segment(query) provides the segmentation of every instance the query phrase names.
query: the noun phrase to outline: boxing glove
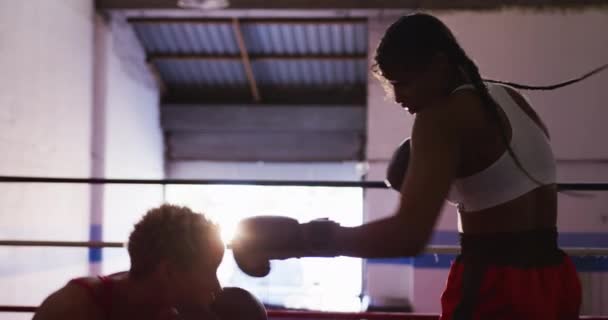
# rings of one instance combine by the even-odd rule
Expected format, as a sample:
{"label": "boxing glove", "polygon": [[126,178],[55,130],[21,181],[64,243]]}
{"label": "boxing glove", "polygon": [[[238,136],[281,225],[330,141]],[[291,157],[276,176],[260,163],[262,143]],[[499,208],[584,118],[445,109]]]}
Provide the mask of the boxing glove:
{"label": "boxing glove", "polygon": [[212,313],[216,316],[217,320],[267,320],[267,314],[264,305],[252,294],[246,290],[238,287],[225,287],[216,297],[210,308]]}
{"label": "boxing glove", "polygon": [[307,223],[300,224],[296,219],[280,216],[256,216],[242,220],[238,225],[236,235],[230,246],[233,251],[234,257],[237,264],[242,271],[251,276],[258,277],[266,276],[270,271],[270,260],[306,257],[332,257],[337,255],[333,241],[333,237],[339,225],[332,221],[325,219],[314,220]]}

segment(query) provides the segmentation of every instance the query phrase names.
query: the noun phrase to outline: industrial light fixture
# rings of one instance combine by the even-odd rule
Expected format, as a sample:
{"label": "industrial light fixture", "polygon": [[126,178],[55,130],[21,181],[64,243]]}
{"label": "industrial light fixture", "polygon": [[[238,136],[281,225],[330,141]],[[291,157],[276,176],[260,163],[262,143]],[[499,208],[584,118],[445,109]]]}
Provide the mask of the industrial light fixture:
{"label": "industrial light fixture", "polygon": [[219,9],[223,9],[229,6],[229,0],[178,0],[177,4],[179,8],[189,9],[210,10]]}

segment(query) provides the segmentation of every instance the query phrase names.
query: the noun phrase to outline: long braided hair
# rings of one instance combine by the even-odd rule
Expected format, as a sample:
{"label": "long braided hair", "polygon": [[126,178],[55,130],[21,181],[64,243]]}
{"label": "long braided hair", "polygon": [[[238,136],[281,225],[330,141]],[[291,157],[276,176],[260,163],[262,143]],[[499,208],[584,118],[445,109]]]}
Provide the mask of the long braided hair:
{"label": "long braided hair", "polygon": [[500,138],[505,145],[508,153],[513,159],[518,167],[533,181],[539,185],[543,184],[535,178],[524,168],[519,159],[514,153],[510,145],[506,125],[502,120],[499,106],[490,94],[484,82],[494,83],[507,85],[515,88],[529,90],[550,90],[566,86],[587,78],[607,68],[608,64],[600,67],[578,78],[552,85],[544,86],[533,86],[503,81],[483,79],[480,74],[477,65],[469,58],[447,26],[433,16],[421,13],[415,13],[400,18],[388,28],[376,51],[375,62],[372,66],[372,71],[388,90],[390,84],[383,75],[383,71],[393,67],[403,65],[404,61],[411,61],[410,70],[419,70],[428,65],[435,54],[440,52],[446,54],[450,62],[460,70],[462,77],[473,85],[485,107],[486,115],[500,126]]}

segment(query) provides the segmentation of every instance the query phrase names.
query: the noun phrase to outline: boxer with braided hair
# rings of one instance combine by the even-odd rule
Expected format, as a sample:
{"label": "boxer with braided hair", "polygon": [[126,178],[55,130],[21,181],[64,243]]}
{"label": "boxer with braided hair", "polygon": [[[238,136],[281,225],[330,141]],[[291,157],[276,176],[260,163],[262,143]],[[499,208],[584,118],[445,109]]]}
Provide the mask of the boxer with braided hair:
{"label": "boxer with braided hair", "polygon": [[415,116],[411,138],[404,141],[396,151],[389,166],[387,181],[400,192],[400,203],[393,215],[355,227],[343,227],[331,221],[321,220],[301,224],[292,218],[267,216],[247,218],[240,223],[237,237],[232,244],[236,262],[242,270],[253,276],[265,276],[270,270],[269,260],[311,256],[345,256],[375,258],[414,256],[420,254],[428,242],[446,200],[457,205],[460,219],[461,253],[451,268],[446,288],[442,296],[442,319],[500,319],[537,320],[577,319],[581,302],[581,287],[572,261],[557,245],[557,205],[556,166],[547,129],[525,98],[514,87],[546,90],[570,84],[603,70],[605,66],[578,79],[551,86],[537,87],[483,80],[475,63],[467,55],[445,24],[431,15],[417,13],[402,17],[388,28],[377,49],[373,71],[397,103]]}
{"label": "boxer with braided hair", "polygon": [[[389,28],[378,48],[374,72],[395,93],[395,99],[420,119],[428,109],[429,115],[442,107],[452,122],[463,124],[456,132],[456,155],[450,158],[458,164],[451,176],[450,189],[444,195],[458,205],[462,228],[461,239],[462,252],[452,267],[446,289],[442,296],[442,319],[578,319],[581,298],[580,285],[571,261],[557,246],[555,168],[555,163],[548,140],[550,133],[528,103],[514,88],[533,90],[551,90],[580,81],[607,68],[603,66],[579,78],[551,86],[532,86],[493,80],[483,80],[475,63],[466,54],[448,28],[437,18],[422,13],[403,17]],[[403,173],[409,168],[414,176],[424,174],[415,165],[409,166],[409,162],[428,161],[434,156],[432,152],[416,156],[416,147],[427,151],[424,139],[416,139],[416,122],[412,140],[407,140],[396,150],[387,172],[387,181],[407,197],[418,180]],[[436,69],[452,70],[442,73],[448,77],[442,82],[438,77],[434,78],[435,83],[443,84],[443,98],[434,99],[440,103],[426,105],[415,98],[420,96],[411,88],[418,77],[425,78],[425,73],[443,74]],[[423,201],[412,198],[401,201]]]}

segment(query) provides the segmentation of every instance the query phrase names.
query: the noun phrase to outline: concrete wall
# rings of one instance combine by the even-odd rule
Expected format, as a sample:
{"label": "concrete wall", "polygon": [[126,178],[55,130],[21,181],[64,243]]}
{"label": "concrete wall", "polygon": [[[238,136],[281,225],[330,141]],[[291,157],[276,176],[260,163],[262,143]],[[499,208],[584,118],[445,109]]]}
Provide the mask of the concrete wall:
{"label": "concrete wall", "polygon": [[[0,68],[4,76],[0,78],[0,147],[3,151],[0,160],[0,175],[84,177],[164,178],[163,141],[159,118],[159,95],[157,87],[144,62],[143,53],[134,37],[120,20],[112,21],[95,15],[92,1],[73,0],[49,1],[0,2],[0,40]],[[99,239],[110,241],[125,241],[135,221],[149,208],[162,202],[162,186],[100,186],[93,188],[87,185],[4,184],[0,185],[0,198],[4,209],[0,213],[0,239],[82,240]],[[103,270],[91,262],[98,262],[99,256],[94,254],[88,259],[86,249],[0,247],[0,305],[38,305],[48,294],[62,286],[71,278],[97,272],[109,272],[126,267],[123,261],[112,260],[116,255],[125,257],[124,250],[108,250]],[[2,313],[0,319],[26,319],[32,316]]]}
{"label": "concrete wall", "polygon": [[[41,1],[1,1],[0,6],[0,69],[3,75],[0,80],[0,175],[10,175],[85,177],[90,173],[90,154],[93,65],[93,1],[73,0]],[[7,239],[84,240],[88,239],[89,209],[89,187],[84,185],[0,184],[0,238]],[[0,304],[36,305],[49,293],[64,284],[69,277],[87,273],[87,251],[80,249],[12,248],[0,246]],[[16,319],[18,315],[0,314],[1,319]]]}
{"label": "concrete wall", "polygon": [[[537,13],[507,10],[501,12],[473,13],[436,13],[452,29],[463,47],[476,62],[485,77],[531,84],[552,84],[578,76],[605,62],[608,55],[608,40],[602,32],[608,28],[608,13],[588,11],[569,13]],[[581,83],[555,91],[526,93],[551,132],[553,149],[558,159],[559,182],[606,182],[608,147],[601,141],[608,133],[604,120],[608,115],[605,103],[608,98],[608,73],[602,73]],[[440,312],[439,297],[442,292],[450,262],[449,258],[439,257],[436,262],[420,262],[404,260],[380,264],[376,262],[368,264],[368,283],[383,283],[392,278],[403,279],[400,286],[368,286],[372,295],[390,296],[399,295],[408,297],[417,312]],[[412,118],[384,97],[384,93],[378,82],[370,75],[368,105],[368,141],[367,158],[371,160],[369,179],[381,178],[393,149],[405,137],[410,135]],[[603,193],[596,192],[587,197],[560,195],[559,202],[561,240],[564,245],[608,246],[608,241],[602,233],[608,231],[607,211],[608,197]],[[392,213],[397,203],[397,196],[391,192],[368,190],[365,197],[366,218],[372,220]],[[446,207],[439,222],[435,243],[456,244],[456,213],[452,207]],[[385,29],[396,18],[386,17],[370,19],[370,50],[374,50]],[[584,313],[608,314],[607,305],[595,302],[592,291],[600,292],[602,288],[592,288],[585,292]],[[394,271],[385,270],[390,265]]]}
{"label": "concrete wall", "polygon": [[[145,62],[145,54],[131,28],[121,16],[114,16],[110,19],[104,19],[98,16],[96,27],[96,42],[100,48],[97,67],[105,66],[105,71],[100,70],[98,80],[99,100],[97,106],[100,116],[96,122],[103,137],[95,147],[100,149],[102,168],[100,175],[110,178],[164,179],[164,149],[163,134],[160,125],[159,100],[159,88]],[[105,185],[101,191],[103,201],[100,206],[103,210],[93,211],[91,230],[93,235],[101,236],[104,241],[126,241],[134,223],[150,208],[158,205],[163,202],[163,187],[155,185]],[[106,249],[103,256],[103,267],[93,272],[107,273],[122,270],[129,267],[128,255],[121,249]],[[92,260],[99,260],[92,256]]]}

